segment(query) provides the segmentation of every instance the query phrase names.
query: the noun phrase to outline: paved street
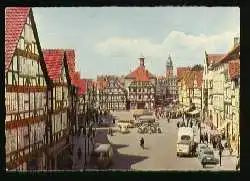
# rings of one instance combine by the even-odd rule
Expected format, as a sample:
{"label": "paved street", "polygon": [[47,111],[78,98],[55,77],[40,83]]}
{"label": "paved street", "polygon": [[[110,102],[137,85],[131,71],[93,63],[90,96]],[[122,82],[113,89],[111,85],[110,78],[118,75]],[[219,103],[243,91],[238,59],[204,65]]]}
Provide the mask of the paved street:
{"label": "paved street", "polygon": [[[114,156],[112,166],[111,164],[110,169],[135,170],[179,170],[188,171],[211,170],[234,170],[235,166],[235,162],[232,157],[228,156],[224,156],[222,159],[222,166],[207,166],[207,168],[203,169],[199,161],[196,157],[182,157],[180,158],[176,156],[176,147],[177,133],[176,120],[172,120],[169,124],[165,119],[159,120],[161,128],[163,132],[149,135],[150,134],[138,134],[136,128],[132,129],[130,133],[126,134],[122,134],[116,131],[113,136],[105,136],[106,131],[102,130],[99,130],[97,136],[97,142],[106,143],[112,143],[114,150]],[[145,150],[142,150],[139,145],[139,141],[142,135],[145,141]],[[218,159],[218,156],[217,152],[215,152],[217,156]]]}

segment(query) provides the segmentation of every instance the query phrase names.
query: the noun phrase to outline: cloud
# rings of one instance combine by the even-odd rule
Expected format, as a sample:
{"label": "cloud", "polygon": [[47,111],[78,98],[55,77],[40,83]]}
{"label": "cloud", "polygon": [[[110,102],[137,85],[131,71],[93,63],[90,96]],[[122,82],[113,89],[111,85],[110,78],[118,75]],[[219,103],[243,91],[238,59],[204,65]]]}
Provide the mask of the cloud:
{"label": "cloud", "polygon": [[218,53],[227,52],[233,45],[233,38],[240,32],[237,29],[229,31],[218,34],[208,36],[201,34],[197,36],[184,33],[180,31],[173,31],[168,34],[161,43],[154,43],[146,39],[141,38],[117,37],[113,37],[106,40],[107,41],[100,42],[96,45],[95,50],[96,53],[101,56],[105,59],[107,58],[116,57],[118,61],[124,60],[133,62],[142,53],[151,60],[148,63],[149,68],[156,72],[164,72],[164,65],[170,52],[176,66],[190,65],[203,62],[205,50],[210,53]]}

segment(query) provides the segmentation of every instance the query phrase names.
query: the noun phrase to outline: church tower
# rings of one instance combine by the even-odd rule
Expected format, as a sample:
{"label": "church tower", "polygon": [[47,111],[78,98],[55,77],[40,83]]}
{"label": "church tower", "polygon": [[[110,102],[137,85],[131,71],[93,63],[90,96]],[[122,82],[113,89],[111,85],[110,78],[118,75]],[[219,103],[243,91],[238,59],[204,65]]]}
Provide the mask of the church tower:
{"label": "church tower", "polygon": [[168,61],[167,59],[166,66],[166,78],[172,78],[173,76],[173,65],[170,54],[169,53]]}

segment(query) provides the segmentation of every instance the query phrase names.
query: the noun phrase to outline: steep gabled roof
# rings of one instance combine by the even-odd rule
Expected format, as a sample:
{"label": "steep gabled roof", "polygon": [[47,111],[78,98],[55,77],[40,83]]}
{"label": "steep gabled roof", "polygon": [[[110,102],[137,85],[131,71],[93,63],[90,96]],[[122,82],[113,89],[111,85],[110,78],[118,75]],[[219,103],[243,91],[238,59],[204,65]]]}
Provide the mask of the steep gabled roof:
{"label": "steep gabled roof", "polygon": [[229,75],[231,79],[233,79],[239,76],[240,76],[240,59],[236,59],[238,60],[233,60],[229,62]]}
{"label": "steep gabled roof", "polygon": [[239,56],[240,50],[240,44],[239,44],[235,46],[226,54],[217,62],[213,64],[213,67],[221,63],[230,61],[231,60],[239,59],[240,55]]}
{"label": "steep gabled roof", "polygon": [[72,84],[76,87],[79,88],[80,82],[80,72],[74,72]]}
{"label": "steep gabled roof", "polygon": [[15,50],[17,46],[18,42],[28,16],[31,8],[27,7],[9,7],[5,9],[5,70],[8,70],[10,64]]}
{"label": "steep gabled roof", "polygon": [[79,83],[79,87],[78,94],[81,95],[85,94],[86,92],[86,80],[84,79],[80,79]]}
{"label": "steep gabled roof", "polygon": [[125,79],[134,79],[138,81],[149,81],[149,79],[155,78],[157,78],[144,67],[146,66],[140,66],[138,67],[133,71],[126,76],[125,75]]}
{"label": "steep gabled roof", "polygon": [[217,63],[224,55],[225,57],[225,54],[206,54],[207,65],[209,65],[213,63]]}
{"label": "steep gabled roof", "polygon": [[197,71],[196,74],[197,87],[200,88],[202,87],[203,77],[203,72],[201,71]]}
{"label": "steep gabled roof", "polygon": [[182,79],[186,76],[184,75],[188,72],[192,70],[191,69],[190,67],[177,67],[177,81],[183,80]]}
{"label": "steep gabled roof", "polygon": [[63,66],[64,50],[60,49],[45,49],[47,50],[43,50],[43,54],[46,65],[48,72],[49,77],[54,81],[58,81],[59,80],[61,75],[61,71]]}
{"label": "steep gabled roof", "polygon": [[75,51],[72,49],[67,49],[65,50],[66,54],[66,56],[68,67],[69,75],[71,82],[74,78],[75,68]]}

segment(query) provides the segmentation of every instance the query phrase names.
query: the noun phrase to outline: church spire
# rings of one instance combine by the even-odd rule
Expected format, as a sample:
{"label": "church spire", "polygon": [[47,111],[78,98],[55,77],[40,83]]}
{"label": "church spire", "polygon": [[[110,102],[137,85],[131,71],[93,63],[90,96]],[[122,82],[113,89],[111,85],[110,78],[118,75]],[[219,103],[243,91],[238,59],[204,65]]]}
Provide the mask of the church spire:
{"label": "church spire", "polygon": [[166,65],[168,67],[173,67],[172,58],[171,60],[170,52],[168,58]]}
{"label": "church spire", "polygon": [[141,54],[139,59],[140,61],[140,66],[143,67],[144,67],[144,60],[145,58],[141,52]]}

